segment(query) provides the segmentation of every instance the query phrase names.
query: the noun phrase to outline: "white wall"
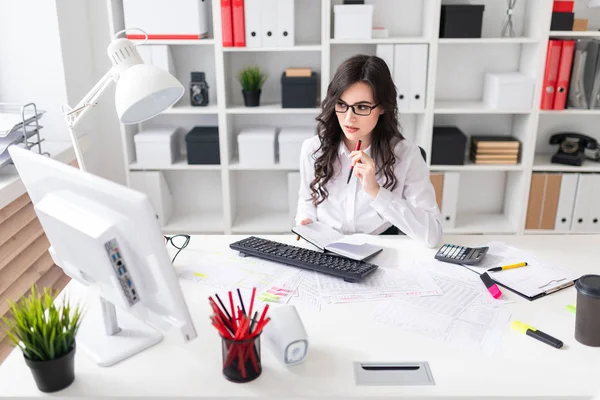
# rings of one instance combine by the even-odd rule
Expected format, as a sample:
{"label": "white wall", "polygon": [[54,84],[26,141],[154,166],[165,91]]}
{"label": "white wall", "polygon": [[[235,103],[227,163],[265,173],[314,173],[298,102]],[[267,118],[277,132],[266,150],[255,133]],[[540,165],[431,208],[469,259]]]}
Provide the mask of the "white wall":
{"label": "white wall", "polygon": [[[75,106],[110,68],[111,64],[106,54],[106,49],[110,41],[106,3],[98,0],[56,0],[56,4],[68,102],[71,107]],[[121,148],[120,131],[117,117],[114,111],[114,83],[105,91],[95,107],[78,123],[77,130],[78,135],[87,134],[90,138],[90,147],[85,156],[86,168],[91,172],[121,183],[125,183],[124,163],[123,152]]]}
{"label": "white wall", "polygon": [[58,24],[54,0],[2,0],[0,4],[0,102],[11,103],[25,103],[34,102],[38,108],[48,111],[41,121],[43,137],[47,140],[69,140],[65,123],[61,113],[61,105],[67,101]]}
{"label": "white wall", "polygon": [[[48,111],[42,121],[43,128],[42,133],[46,140],[70,140],[61,109],[63,103],[74,107],[111,66],[105,52],[110,40],[106,2],[98,0],[1,0],[0,5],[0,102],[35,102],[38,107]],[[90,135],[90,150],[84,155],[88,171],[121,183],[125,183],[123,154],[117,117],[114,111],[114,86],[106,91],[95,108],[89,112],[77,127],[77,133]]]}
{"label": "white wall", "polygon": [[[98,125],[98,140],[95,141],[98,153],[102,155],[101,175],[122,184],[126,184],[125,162],[124,151],[122,145],[120,126],[116,113],[114,99],[115,87],[113,84],[105,93],[101,103],[96,108]],[[88,19],[95,70],[94,71],[94,82],[99,79],[110,69],[112,65],[107,55],[107,48],[112,39],[109,23],[109,17],[107,4],[109,0],[88,0]]]}

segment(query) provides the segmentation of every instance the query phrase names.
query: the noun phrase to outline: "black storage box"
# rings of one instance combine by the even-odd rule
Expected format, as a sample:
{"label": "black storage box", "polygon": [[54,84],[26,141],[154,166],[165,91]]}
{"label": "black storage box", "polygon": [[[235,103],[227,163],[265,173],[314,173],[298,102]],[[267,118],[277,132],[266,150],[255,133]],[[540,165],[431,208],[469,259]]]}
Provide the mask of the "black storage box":
{"label": "black storage box", "polygon": [[439,34],[439,38],[480,38],[481,36],[484,5],[458,4],[441,5],[440,27]]}
{"label": "black storage box", "polygon": [[319,88],[317,74],[313,71],[310,77],[287,77],[284,72],[281,77],[281,92],[282,108],[317,108]]}
{"label": "black storage box", "polygon": [[458,128],[453,126],[442,126],[433,128],[431,165],[463,165],[465,162],[465,158],[467,139],[466,135]]}
{"label": "black storage box", "polygon": [[550,30],[555,31],[572,31],[574,22],[574,12],[553,12],[551,18],[551,23]]}
{"label": "black storage box", "polygon": [[187,152],[187,156],[188,164],[220,164],[219,134],[217,126],[197,126],[187,133],[185,137]]}

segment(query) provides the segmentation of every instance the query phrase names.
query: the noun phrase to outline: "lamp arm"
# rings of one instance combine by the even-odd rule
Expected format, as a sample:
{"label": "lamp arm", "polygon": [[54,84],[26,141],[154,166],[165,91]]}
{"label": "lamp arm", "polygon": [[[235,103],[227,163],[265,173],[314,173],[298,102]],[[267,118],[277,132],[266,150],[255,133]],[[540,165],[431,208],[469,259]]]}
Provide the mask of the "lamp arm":
{"label": "lamp arm", "polygon": [[63,114],[67,123],[69,132],[79,167],[81,169],[86,171],[81,150],[77,137],[74,131],[75,127],[91,107],[95,106],[100,96],[104,93],[111,83],[118,79],[118,74],[112,67],[96,84],[81,100],[73,109],[66,105],[63,106]]}

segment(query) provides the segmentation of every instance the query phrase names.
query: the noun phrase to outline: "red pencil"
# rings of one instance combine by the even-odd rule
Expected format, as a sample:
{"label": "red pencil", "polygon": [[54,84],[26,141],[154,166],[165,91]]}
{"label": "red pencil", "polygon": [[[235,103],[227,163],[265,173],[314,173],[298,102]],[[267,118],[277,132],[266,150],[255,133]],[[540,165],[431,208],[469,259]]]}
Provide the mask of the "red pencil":
{"label": "red pencil", "polygon": [[230,291],[228,292],[231,310],[232,322],[234,328],[236,328],[236,317],[234,305],[233,300],[232,292]]}
{"label": "red pencil", "polygon": [[[347,184],[348,184],[351,178],[354,166],[353,164],[350,169],[350,171],[347,180]],[[360,150],[361,144],[361,140],[358,140],[355,150],[356,151]]]}
{"label": "red pencil", "polygon": [[256,373],[259,369],[254,340],[261,334],[263,328],[271,319],[266,315],[270,304],[266,304],[258,319],[259,309],[255,310],[252,316],[255,298],[256,288],[253,288],[250,304],[247,315],[240,291],[238,290],[238,294],[241,306],[235,304],[232,291],[228,292],[229,299],[230,313],[216,294],[217,299],[223,308],[219,307],[214,299],[209,296],[209,304],[212,309],[213,313],[210,318],[212,324],[223,339],[228,341],[226,345],[228,354],[224,362],[224,366],[230,366],[235,363],[242,377],[246,377],[248,373],[246,362],[250,361],[251,365]]}
{"label": "red pencil", "polygon": [[227,309],[221,300],[218,294],[215,294],[215,296],[219,302],[219,303],[222,307],[223,310],[228,319],[232,322],[233,322],[232,318],[227,310]]}
{"label": "red pencil", "polygon": [[249,309],[248,316],[252,315],[252,313],[254,302],[256,290],[256,287],[253,287],[252,292]]}
{"label": "red pencil", "polygon": [[225,315],[211,297],[209,297],[209,302],[214,312],[216,317],[220,319],[227,328],[232,331],[233,327],[229,318],[225,316]]}

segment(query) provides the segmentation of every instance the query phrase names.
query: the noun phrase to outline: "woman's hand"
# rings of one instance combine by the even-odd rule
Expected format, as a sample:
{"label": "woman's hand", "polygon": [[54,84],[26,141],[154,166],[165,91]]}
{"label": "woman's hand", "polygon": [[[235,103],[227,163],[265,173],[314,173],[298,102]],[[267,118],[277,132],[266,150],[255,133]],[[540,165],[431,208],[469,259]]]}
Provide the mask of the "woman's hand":
{"label": "woman's hand", "polygon": [[363,151],[359,150],[360,151],[354,151],[350,153],[350,157],[352,160],[352,165],[354,166],[353,173],[359,180],[361,182],[363,190],[374,199],[378,194],[380,186],[376,179],[375,174],[376,169],[374,160]]}
{"label": "woman's hand", "polygon": [[[313,221],[309,218],[305,218],[300,221],[300,225],[307,225],[312,223]],[[296,237],[297,242],[300,238],[300,237],[298,234]]]}

